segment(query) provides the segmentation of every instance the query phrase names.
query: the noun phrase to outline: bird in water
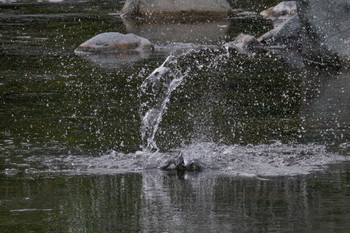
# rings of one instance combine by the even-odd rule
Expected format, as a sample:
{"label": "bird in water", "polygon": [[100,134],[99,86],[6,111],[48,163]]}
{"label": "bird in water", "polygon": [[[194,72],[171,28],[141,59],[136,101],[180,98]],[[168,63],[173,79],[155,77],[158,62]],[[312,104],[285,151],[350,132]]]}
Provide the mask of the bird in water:
{"label": "bird in water", "polygon": [[168,170],[187,171],[200,171],[204,170],[206,166],[197,160],[192,160],[188,162],[190,163],[185,164],[185,163],[182,153],[180,152],[177,158],[168,159],[161,167],[160,165],[160,169],[164,170]]}

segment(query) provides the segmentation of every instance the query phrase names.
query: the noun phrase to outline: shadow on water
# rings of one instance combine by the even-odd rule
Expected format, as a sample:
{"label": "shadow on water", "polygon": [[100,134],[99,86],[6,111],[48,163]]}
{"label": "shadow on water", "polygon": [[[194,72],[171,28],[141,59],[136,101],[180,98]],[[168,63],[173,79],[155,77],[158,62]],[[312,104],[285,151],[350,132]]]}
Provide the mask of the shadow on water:
{"label": "shadow on water", "polygon": [[[297,57],[267,53],[251,57],[242,57],[224,50],[221,44],[236,37],[240,32],[258,35],[272,27],[270,23],[249,12],[259,12],[279,1],[229,1],[236,11],[225,23],[210,24],[210,35],[202,41],[184,34],[182,39],[170,34],[175,42],[150,33],[152,25],[125,25],[119,14],[123,1],[0,1],[0,232],[213,232],[347,232],[350,228],[348,221],[349,197],[349,165],[346,161],[350,151],[349,70],[328,70],[306,65]],[[134,31],[153,36],[156,52],[137,59],[124,60],[117,56],[93,56],[86,58],[76,56],[73,51],[79,44],[101,32],[114,31],[123,33]],[[143,143],[140,130],[141,119],[150,107],[156,106],[174,77],[183,78],[170,93],[153,139],[159,151],[152,153],[141,151]],[[181,175],[161,172],[155,169],[174,154],[173,150],[183,152],[186,159],[201,158],[211,169],[202,173],[185,173]],[[167,57],[174,50],[175,61],[170,72],[161,77],[159,93],[147,92],[139,97],[140,86],[150,74],[160,68]],[[203,34],[203,25],[190,23],[187,28]],[[158,31],[175,29],[165,23]],[[344,161],[326,168],[325,164]]]}

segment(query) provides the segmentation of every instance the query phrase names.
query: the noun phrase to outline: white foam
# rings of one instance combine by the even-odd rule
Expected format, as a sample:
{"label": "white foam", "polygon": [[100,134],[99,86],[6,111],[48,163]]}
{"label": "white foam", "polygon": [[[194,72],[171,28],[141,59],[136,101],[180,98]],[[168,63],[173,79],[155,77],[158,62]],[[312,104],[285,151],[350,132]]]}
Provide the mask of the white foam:
{"label": "white foam", "polygon": [[157,169],[165,160],[176,156],[179,151],[183,154],[186,161],[193,159],[198,159],[208,166],[208,171],[217,171],[230,175],[251,177],[260,176],[291,176],[309,173],[326,169],[328,164],[344,161],[350,161],[349,157],[339,155],[327,152],[325,146],[310,144],[284,144],[280,143],[240,146],[242,145],[218,145],[214,143],[205,143],[195,143],[172,152],[163,153],[159,152],[154,153],[142,151],[126,154],[113,151],[109,153],[98,157],[76,156],[49,157],[41,158],[34,157],[29,160],[42,163],[49,168],[45,171],[39,171],[33,168],[27,169],[27,173],[40,172],[83,174],[105,174],[144,171],[150,169]]}

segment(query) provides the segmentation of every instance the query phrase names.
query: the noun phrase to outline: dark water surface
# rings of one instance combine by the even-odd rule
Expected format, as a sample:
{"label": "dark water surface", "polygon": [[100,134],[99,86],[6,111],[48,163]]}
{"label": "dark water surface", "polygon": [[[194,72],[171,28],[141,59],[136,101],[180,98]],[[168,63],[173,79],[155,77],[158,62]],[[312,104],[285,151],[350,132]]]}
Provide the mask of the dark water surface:
{"label": "dark water surface", "polygon": [[[271,23],[252,14],[277,3],[279,1],[230,1],[236,12],[221,22],[184,22],[180,25],[164,23],[157,25],[122,20],[119,14],[124,2],[107,0],[87,1],[0,1],[0,232],[346,232],[350,231],[349,168],[348,157],[350,153],[350,74],[348,70],[330,70],[305,64],[299,56],[284,52],[280,54],[266,53],[249,58],[227,53],[221,45],[243,32],[258,36],[271,28]],[[158,104],[165,92],[140,94],[139,86],[167,58],[176,49],[176,63],[164,79],[163,87],[168,88],[167,80],[182,77],[180,85],[172,93],[154,139],[160,151],[154,154],[144,150],[145,144],[141,136],[141,114],[144,109]],[[148,37],[155,45],[156,52],[141,57],[118,55],[76,56],[73,51],[77,46],[98,33],[107,31],[132,32]],[[203,173],[173,174],[164,173],[155,169],[172,150],[182,151],[187,158],[199,158],[208,164],[211,169]],[[338,162],[328,167],[323,165]]]}
{"label": "dark water surface", "polygon": [[15,176],[1,177],[0,200],[0,212],[1,232],[348,232],[350,228],[349,216],[350,188],[349,163],[329,170],[327,174],[314,174],[306,176],[284,177],[276,177],[264,179],[232,177],[213,173],[188,174],[183,177],[158,171],[150,171],[142,173],[126,173],[117,175],[37,176],[27,177]]}

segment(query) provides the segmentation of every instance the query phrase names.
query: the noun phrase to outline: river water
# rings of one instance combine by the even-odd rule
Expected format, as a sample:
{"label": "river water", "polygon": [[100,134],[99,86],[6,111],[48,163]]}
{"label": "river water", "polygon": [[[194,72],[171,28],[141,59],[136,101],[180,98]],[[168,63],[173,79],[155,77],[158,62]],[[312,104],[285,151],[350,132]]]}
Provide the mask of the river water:
{"label": "river water", "polygon": [[[350,150],[350,75],[347,69],[328,69],[304,62],[298,54],[282,51],[260,54],[250,57],[240,56],[222,46],[242,32],[258,36],[271,28],[271,23],[258,17],[255,13],[279,2],[273,1],[230,2],[236,11],[228,19],[212,22],[184,20],[179,23],[163,22],[149,24],[124,20],[120,17],[121,1],[42,1],[0,1],[0,4],[0,224],[0,232],[286,232],[349,232],[350,206],[349,160]],[[149,38],[155,45],[156,51],[150,54],[116,54],[81,56],[74,54],[74,49],[80,44],[98,33],[107,31],[132,32]],[[162,172],[157,169],[165,159],[175,156],[182,151],[186,161],[198,158],[209,167],[206,171],[199,173]]]}

